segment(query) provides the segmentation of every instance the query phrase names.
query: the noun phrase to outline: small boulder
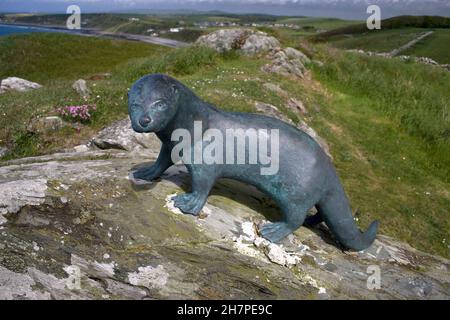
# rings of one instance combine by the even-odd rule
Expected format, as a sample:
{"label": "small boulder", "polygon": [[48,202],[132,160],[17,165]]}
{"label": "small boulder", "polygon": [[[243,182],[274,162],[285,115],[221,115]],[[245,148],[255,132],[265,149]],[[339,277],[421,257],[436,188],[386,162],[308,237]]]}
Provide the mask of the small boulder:
{"label": "small boulder", "polygon": [[297,59],[301,61],[301,63],[306,64],[312,63],[311,62],[311,60],[303,53],[296,49],[289,47],[288,47],[283,50],[289,59]]}
{"label": "small boulder", "polygon": [[288,55],[287,55],[283,49],[278,51],[274,51],[269,54],[269,58],[272,62],[263,66],[261,70],[270,73],[276,73],[285,76],[290,76],[299,78],[303,78],[305,73],[306,69],[300,59],[294,58],[296,59],[290,59]]}
{"label": "small boulder", "polygon": [[279,41],[275,38],[271,36],[268,36],[264,33],[258,32],[260,33],[253,34],[248,37],[242,47],[240,48],[243,54],[250,56],[269,51],[280,46]]}
{"label": "small boulder", "polygon": [[7,155],[8,151],[9,152],[8,148],[4,147],[0,147],[0,158],[6,155]]}
{"label": "small boulder", "polygon": [[154,134],[150,133],[136,133],[132,128],[130,119],[127,118],[116,122],[100,131],[89,143],[89,147],[95,146],[96,148],[103,149],[116,149],[129,151],[133,151],[139,149],[145,149],[158,150],[160,143]]}
{"label": "small boulder", "polygon": [[251,31],[247,29],[221,29],[205,35],[199,37],[196,41],[197,44],[206,46],[211,48],[215,50],[220,53],[240,48],[245,42],[246,37],[247,38]]}
{"label": "small boulder", "polygon": [[87,99],[88,98],[90,94],[90,90],[88,89],[86,81],[83,79],[79,79],[73,83],[72,88],[85,99]]}
{"label": "small boulder", "polygon": [[28,91],[33,89],[37,89],[42,87],[40,84],[23,79],[16,77],[10,77],[0,81],[0,94],[9,91],[14,91],[23,92]]}
{"label": "small boulder", "polygon": [[32,119],[29,124],[27,128],[27,131],[31,133],[40,134],[52,132],[62,129],[62,128],[71,125],[59,117],[57,116],[49,116],[47,117],[41,117]]}

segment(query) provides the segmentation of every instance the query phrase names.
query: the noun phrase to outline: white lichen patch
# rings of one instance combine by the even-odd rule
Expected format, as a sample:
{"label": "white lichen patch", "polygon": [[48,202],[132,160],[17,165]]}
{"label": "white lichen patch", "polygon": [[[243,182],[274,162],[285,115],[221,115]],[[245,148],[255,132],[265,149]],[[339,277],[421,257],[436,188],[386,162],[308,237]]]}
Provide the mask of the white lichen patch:
{"label": "white lichen patch", "polygon": [[130,273],[128,275],[128,280],[130,284],[137,286],[141,286],[146,287],[150,289],[160,289],[164,287],[167,283],[169,278],[169,274],[165,271],[163,265],[159,265],[155,267],[150,266],[142,267],[138,267],[138,272]]}
{"label": "white lichen patch", "polygon": [[243,222],[241,225],[242,231],[244,235],[243,235],[245,240],[254,241],[258,237],[256,231],[255,227],[253,222],[247,221],[248,222]]}
{"label": "white lichen patch", "polygon": [[251,244],[243,242],[241,237],[237,238],[236,237],[234,244],[234,248],[240,253],[247,256],[253,257],[255,258],[260,256],[262,254],[258,250],[254,248],[253,244]]}
{"label": "white lichen patch", "polygon": [[181,210],[179,208],[175,207],[174,203],[175,202],[171,199],[178,194],[175,193],[174,194],[170,194],[166,196],[165,200],[166,204],[163,206],[165,207],[170,211],[176,214],[183,214]]}
{"label": "white lichen patch", "polygon": [[242,234],[234,238],[234,248],[240,253],[252,257],[261,257],[261,255],[265,256],[269,261],[283,266],[290,267],[294,266],[301,262],[301,257],[295,253],[288,252],[280,245],[271,242],[261,237],[257,234],[256,227],[254,223],[250,221],[246,221],[241,224],[241,228]]}
{"label": "white lichen patch", "polygon": [[296,255],[295,254],[286,252],[282,246],[272,243],[269,244],[269,245],[264,248],[266,255],[269,259],[271,261],[274,263],[285,266],[290,267],[295,265],[301,262],[301,258]]}

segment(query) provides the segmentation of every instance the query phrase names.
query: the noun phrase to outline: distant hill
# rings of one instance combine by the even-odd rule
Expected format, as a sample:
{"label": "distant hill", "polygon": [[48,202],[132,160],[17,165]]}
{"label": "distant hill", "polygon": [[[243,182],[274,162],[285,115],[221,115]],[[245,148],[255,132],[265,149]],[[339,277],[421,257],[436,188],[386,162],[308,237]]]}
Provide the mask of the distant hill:
{"label": "distant hill", "polygon": [[[381,25],[382,29],[391,29],[411,27],[420,28],[450,28],[450,18],[446,17],[436,16],[398,16],[383,20],[382,19]],[[315,40],[320,41],[325,41],[332,37],[347,34],[355,34],[364,33],[368,31],[366,24],[362,23],[339,28],[322,33],[314,37]]]}

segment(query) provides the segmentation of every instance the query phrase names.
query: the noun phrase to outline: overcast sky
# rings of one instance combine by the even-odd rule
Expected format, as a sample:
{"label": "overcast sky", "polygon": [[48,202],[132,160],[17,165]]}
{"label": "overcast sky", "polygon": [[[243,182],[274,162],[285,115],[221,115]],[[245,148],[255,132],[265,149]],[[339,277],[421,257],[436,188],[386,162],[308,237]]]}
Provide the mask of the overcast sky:
{"label": "overcast sky", "polygon": [[405,14],[422,15],[422,14],[450,16],[450,0],[320,0],[77,0],[0,0],[0,12],[56,12],[63,13],[69,4],[78,4],[83,12],[105,12],[124,11],[137,12],[141,9],[168,10],[219,10],[237,13],[249,12],[287,15],[324,16],[346,18],[358,18],[363,19],[367,17],[366,9],[369,4],[377,4],[381,7],[382,18]]}

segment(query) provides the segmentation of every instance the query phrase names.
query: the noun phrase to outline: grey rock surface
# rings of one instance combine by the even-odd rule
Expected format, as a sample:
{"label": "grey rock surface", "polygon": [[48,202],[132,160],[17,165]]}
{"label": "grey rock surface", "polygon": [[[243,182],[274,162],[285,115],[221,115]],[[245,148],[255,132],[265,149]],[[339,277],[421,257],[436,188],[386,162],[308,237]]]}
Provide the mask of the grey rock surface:
{"label": "grey rock surface", "polygon": [[[1,207],[4,213],[0,234],[0,299],[201,299],[269,299],[424,299],[449,298],[449,260],[426,254],[385,236],[379,236],[373,246],[363,252],[353,253],[343,252],[336,247],[324,225],[313,229],[301,228],[279,245],[268,243],[255,232],[257,225],[277,216],[278,211],[265,196],[252,187],[229,180],[220,181],[214,189],[200,217],[183,215],[174,208],[169,195],[182,192],[189,184],[189,178],[183,166],[174,166],[158,181],[137,188],[127,178],[129,169],[146,161],[154,161],[155,157],[141,158],[132,156],[130,152],[112,150],[52,155],[38,159],[23,159],[18,163],[10,162],[0,168]],[[373,288],[371,277],[374,270],[379,270],[380,289]],[[6,196],[5,190],[13,190]]]}
{"label": "grey rock surface", "polygon": [[16,77],[9,77],[0,81],[0,94],[9,91],[14,91],[23,92],[28,91],[33,89],[37,89],[42,87],[40,84],[23,79]]}
{"label": "grey rock surface", "polygon": [[[199,217],[184,215],[174,207],[171,196],[185,191],[190,184],[190,178],[183,165],[172,166],[159,180],[140,186],[135,185],[128,179],[129,171],[145,163],[155,161],[160,148],[151,136],[138,138],[130,133],[127,118],[102,131],[101,136],[112,145],[121,144],[122,148],[99,150],[91,145],[81,150],[37,157],[19,159],[0,163],[0,299],[327,299],[449,299],[450,272],[448,260],[419,251],[382,234],[368,250],[356,253],[344,252],[336,246],[325,225],[310,229],[302,227],[280,244],[271,244],[257,234],[257,226],[269,220],[276,220],[280,212],[269,198],[251,186],[225,179],[217,183]],[[259,103],[257,108],[267,114],[283,117],[276,106]]]}

